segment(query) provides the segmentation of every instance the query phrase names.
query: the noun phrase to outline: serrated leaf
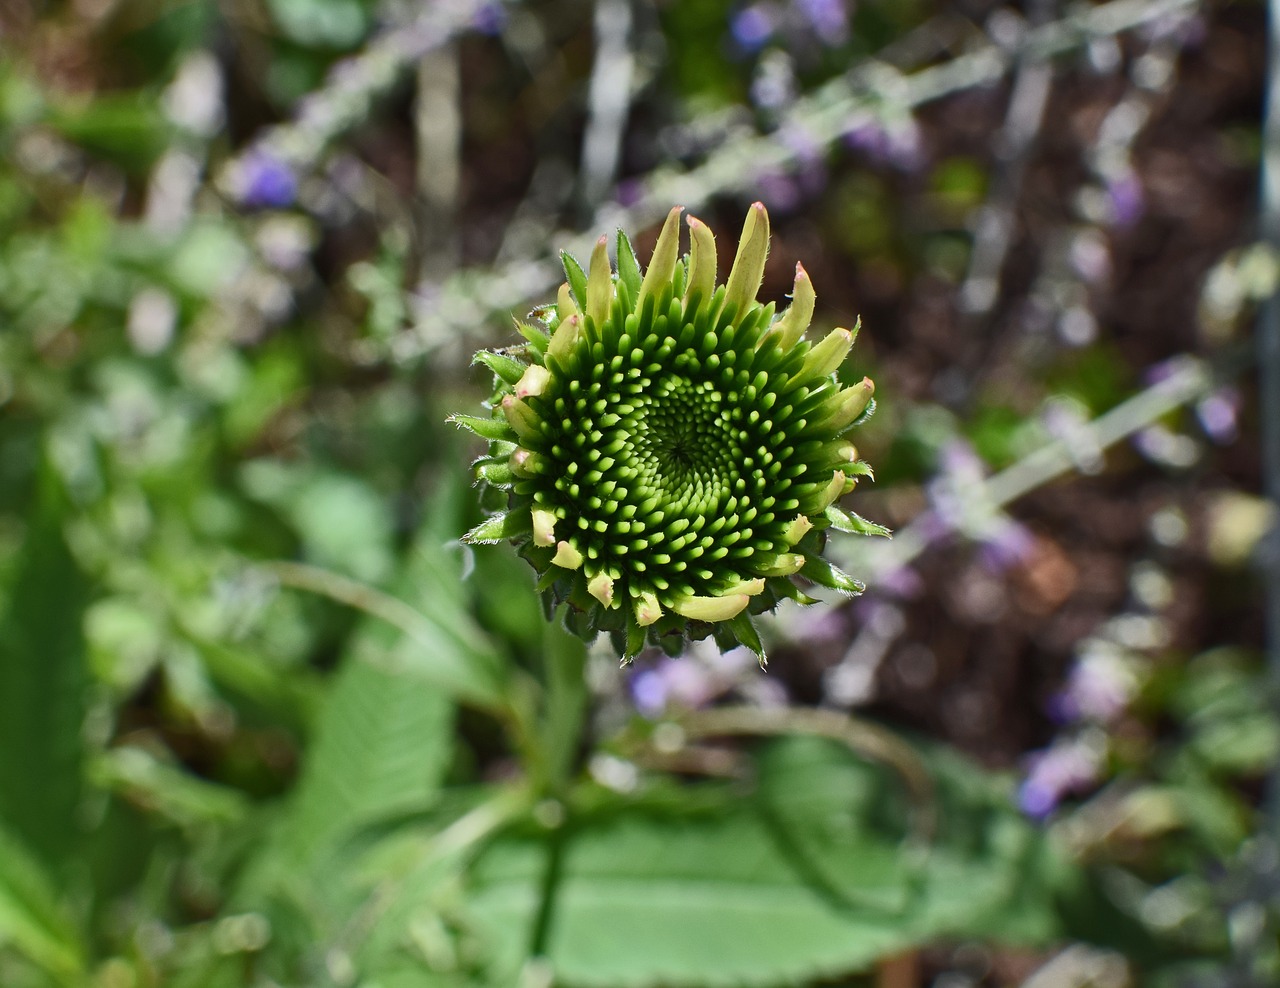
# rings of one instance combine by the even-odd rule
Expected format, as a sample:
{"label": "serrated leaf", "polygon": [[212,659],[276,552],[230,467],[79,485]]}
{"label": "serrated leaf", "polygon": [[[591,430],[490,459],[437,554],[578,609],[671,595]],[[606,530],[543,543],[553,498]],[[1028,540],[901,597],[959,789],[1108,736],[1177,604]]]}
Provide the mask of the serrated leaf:
{"label": "serrated leaf", "polygon": [[642,273],[633,246],[624,231],[617,230],[617,270],[619,281],[629,289],[633,300],[635,299],[642,283]]}
{"label": "serrated leaf", "polygon": [[491,370],[506,383],[514,386],[520,380],[529,365],[505,354],[483,350],[476,353],[473,362],[482,364]]}
{"label": "serrated leaf", "polygon": [[59,482],[47,466],[37,481],[27,531],[8,595],[8,608],[0,619],[0,818],[35,853],[51,864],[65,864],[79,838],[78,811],[82,786],[83,732],[87,679],[83,619],[88,596],[88,581],[75,563],[63,535],[64,503]]}
{"label": "serrated leaf", "polygon": [[739,642],[754,652],[763,666],[766,662],[766,655],[757,630],[748,613],[743,611],[732,619],[729,623],[731,629]]}
{"label": "serrated leaf", "polygon": [[[765,988],[834,978],[867,969],[881,958],[940,939],[987,937],[1021,943],[1044,943],[1058,934],[1045,843],[1010,807],[1002,786],[954,756],[925,757],[937,786],[939,833],[925,860],[904,854],[906,801],[892,774],[866,764],[844,748],[817,739],[801,738],[771,743],[760,760],[760,791],[754,800],[737,793],[715,806],[665,810],[635,805],[569,822],[545,949],[557,983],[586,988]],[[485,852],[472,873],[471,913],[494,955],[513,959],[526,946],[546,873],[546,843],[530,835],[499,839]]]}
{"label": "serrated leaf", "polygon": [[460,414],[455,414],[448,417],[447,422],[466,429],[483,438],[495,441],[502,441],[515,442],[517,437],[514,431],[504,419],[496,418],[485,418]]}
{"label": "serrated leaf", "polygon": [[469,530],[462,538],[463,542],[469,544],[491,544],[532,532],[532,523],[528,512],[515,511],[494,515]]}
{"label": "serrated leaf", "polygon": [[560,256],[567,281],[579,310],[585,311],[585,303],[587,291],[588,277],[586,272],[574,256],[565,251],[561,251]]}
{"label": "serrated leaf", "polygon": [[891,537],[891,530],[882,525],[875,523],[863,518],[855,513],[844,510],[833,504],[826,508],[825,515],[835,529],[844,532],[872,536]]}
{"label": "serrated leaf", "polygon": [[865,591],[865,585],[860,581],[855,579],[821,556],[809,556],[800,572],[804,577],[820,585],[843,593],[857,595]]}

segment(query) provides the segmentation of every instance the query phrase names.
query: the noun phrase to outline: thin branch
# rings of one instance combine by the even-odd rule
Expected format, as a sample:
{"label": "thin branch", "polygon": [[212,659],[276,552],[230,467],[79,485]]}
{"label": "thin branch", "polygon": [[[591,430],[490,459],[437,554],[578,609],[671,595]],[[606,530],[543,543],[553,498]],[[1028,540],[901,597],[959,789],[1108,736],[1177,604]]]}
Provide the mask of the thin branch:
{"label": "thin branch", "polygon": [[[912,109],[967,89],[1000,80],[1015,63],[1047,59],[1074,49],[1093,39],[1118,34],[1179,11],[1194,9],[1199,0],[1116,0],[1103,6],[1091,7],[1029,32],[1021,44],[1004,50],[992,45],[905,76],[885,63],[870,59],[845,77],[836,79],[797,101],[787,118],[819,147],[830,146],[861,122]],[[617,226],[634,231],[654,224],[676,203],[699,209],[713,196],[750,190],[760,173],[787,169],[797,163],[798,150],[767,134],[730,140],[698,166],[687,171],[658,170],[647,177],[634,204],[625,208],[613,203],[601,208],[586,234],[566,230],[549,237],[546,245],[585,255],[599,230]],[[419,306],[419,317],[396,352],[404,359],[451,347],[462,353],[465,337],[483,332],[492,317],[526,309],[532,301],[545,299],[562,279],[557,257],[549,252],[541,258],[523,260],[494,271],[462,270],[437,289],[429,289],[430,302]]]}
{"label": "thin branch", "polygon": [[687,740],[727,735],[768,737],[801,734],[827,738],[841,743],[857,754],[890,767],[902,778],[909,792],[912,805],[911,843],[917,848],[926,848],[937,829],[936,806],[933,780],[916,752],[892,732],[875,724],[838,711],[803,708],[721,707],[691,712],[681,717],[677,723]]}
{"label": "thin branch", "polygon": [[[1060,476],[1078,468],[1086,451],[1096,455],[1153,423],[1166,414],[1207,394],[1215,386],[1216,376],[1202,360],[1185,355],[1173,363],[1169,375],[1090,422],[1082,424],[1070,440],[1056,439],[986,480],[969,494],[970,500],[993,514],[1027,493]],[[833,547],[838,554],[843,546],[854,570],[871,574],[889,572],[912,562],[933,542],[932,525],[919,518],[894,535],[892,541],[846,540]]]}
{"label": "thin branch", "polygon": [[[1260,369],[1259,383],[1262,425],[1264,492],[1275,508],[1280,508],[1280,293],[1273,293],[1260,312],[1257,334],[1257,352]],[[1268,88],[1261,176],[1262,227],[1264,239],[1275,250],[1280,250],[1280,0],[1269,0],[1269,47]],[[1265,570],[1267,657],[1275,704],[1280,704],[1280,529],[1273,524],[1262,559]],[[1268,797],[1271,838],[1280,841],[1280,769],[1271,776]]]}

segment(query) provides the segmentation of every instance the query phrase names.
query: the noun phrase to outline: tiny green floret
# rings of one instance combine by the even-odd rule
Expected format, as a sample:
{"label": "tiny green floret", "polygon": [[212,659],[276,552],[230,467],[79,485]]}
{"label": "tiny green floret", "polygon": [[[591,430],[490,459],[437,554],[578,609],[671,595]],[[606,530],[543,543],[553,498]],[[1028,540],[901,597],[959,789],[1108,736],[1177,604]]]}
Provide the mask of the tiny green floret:
{"label": "tiny green floret", "polygon": [[610,267],[607,238],[598,241],[586,269],[564,253],[565,281],[554,304],[539,309],[517,326],[526,344],[476,355],[496,376],[489,418],[456,414],[450,420],[489,441],[488,453],[476,462],[477,477],[501,508],[463,538],[473,544],[510,540],[534,568],[548,617],[562,604],[569,629],[589,640],[608,631],[624,661],[653,643],[676,655],[688,640],[713,635],[723,648],[743,643],[765,659],[751,616],[773,610],[783,598],[812,603],[795,578],[854,594],[863,586],[821,556],[829,530],[884,535],[886,530],[836,505],[870,471],[845,433],[872,413],[874,385],[867,377],[845,388],[837,376],[858,332],[840,327],[813,345],[803,338],[814,312],[814,289],[802,266],[797,264],[792,304],[782,315],[757,301],[769,247],[769,218],[761,202],[750,207],[729,277],[717,286],[715,242],[709,227],[690,216],[690,253],[680,257],[680,207],[670,210],[646,271],[642,272],[626,234],[617,233],[617,271]]}

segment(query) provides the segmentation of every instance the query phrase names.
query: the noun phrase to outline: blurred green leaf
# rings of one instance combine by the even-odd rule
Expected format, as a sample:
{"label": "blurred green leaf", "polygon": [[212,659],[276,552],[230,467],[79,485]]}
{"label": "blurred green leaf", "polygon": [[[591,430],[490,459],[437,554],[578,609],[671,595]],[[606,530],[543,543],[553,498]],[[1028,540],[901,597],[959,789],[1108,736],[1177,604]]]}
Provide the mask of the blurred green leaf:
{"label": "blurred green leaf", "polygon": [[[826,742],[794,738],[770,745],[760,759],[760,790],[756,800],[730,799],[715,813],[659,813],[639,805],[571,821],[552,910],[547,951],[559,980],[578,986],[761,986],[797,983],[866,968],[880,957],[942,937],[991,937],[1014,942],[1043,942],[1057,931],[1044,884],[1049,880],[1048,853],[1036,832],[1010,809],[1002,787],[962,760],[943,754],[929,760],[938,786],[938,834],[927,858],[913,861],[903,850],[905,809],[890,777]],[[500,839],[475,868],[472,906],[495,949],[512,964],[527,944],[546,868],[546,843],[533,836]]]}
{"label": "blurred green leaf", "polygon": [[46,465],[41,472],[29,518],[29,526],[8,596],[8,610],[0,619],[0,818],[36,853],[52,864],[63,865],[79,839],[78,810],[81,792],[82,735],[87,685],[82,624],[89,591],[87,581],[71,555],[63,535],[64,499],[52,470]]}
{"label": "blurred green leaf", "polygon": [[82,984],[85,948],[73,923],[58,899],[55,884],[40,864],[13,834],[0,827],[0,951],[7,947],[17,950],[51,976],[57,983],[67,985]]}
{"label": "blurred green leaf", "polygon": [[369,28],[369,16],[366,5],[358,0],[268,0],[267,6],[274,21],[288,39],[301,45],[320,48],[347,49],[358,45]]}

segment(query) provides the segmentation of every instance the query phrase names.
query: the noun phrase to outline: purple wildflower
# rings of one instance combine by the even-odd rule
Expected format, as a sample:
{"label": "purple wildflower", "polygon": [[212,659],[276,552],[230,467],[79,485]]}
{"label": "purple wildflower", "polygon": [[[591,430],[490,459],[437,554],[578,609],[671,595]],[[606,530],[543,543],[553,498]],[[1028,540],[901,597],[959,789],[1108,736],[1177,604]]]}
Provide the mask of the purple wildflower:
{"label": "purple wildflower", "polygon": [[845,133],[844,142],[850,149],[863,153],[875,164],[894,168],[904,172],[918,171],[924,161],[921,130],[913,118],[887,125],[879,120],[864,121]]}
{"label": "purple wildflower", "polygon": [[979,557],[984,567],[993,574],[999,574],[1025,561],[1029,558],[1034,546],[1034,539],[1030,532],[1021,524],[1008,518],[1001,518],[982,536],[980,542]]}
{"label": "purple wildflower", "polygon": [[1109,651],[1090,651],[1079,658],[1071,670],[1064,688],[1051,702],[1051,711],[1056,719],[1062,722],[1085,720],[1104,724],[1112,721],[1127,709],[1137,692],[1138,682],[1133,669],[1119,656]]}
{"label": "purple wildflower", "polygon": [[283,161],[270,152],[256,147],[241,160],[238,181],[238,198],[243,205],[249,208],[286,208],[294,203],[297,192],[297,179],[290,167]]}
{"label": "purple wildflower", "polygon": [[773,36],[775,29],[775,12],[764,4],[754,4],[739,11],[730,20],[730,31],[737,48],[745,54],[753,54],[761,49]]}
{"label": "purple wildflower", "polygon": [[843,0],[798,0],[797,6],[820,41],[829,46],[840,45],[847,41],[849,36],[849,14]]}
{"label": "purple wildflower", "polygon": [[1031,754],[1027,760],[1028,768],[1026,776],[1018,789],[1017,802],[1023,813],[1037,819],[1043,819],[1052,813],[1064,797],[1087,789],[1098,780],[1102,761],[1100,748],[1082,738],[1056,740],[1049,748]]}
{"label": "purple wildflower", "polygon": [[1227,444],[1235,440],[1238,430],[1237,418],[1240,406],[1240,397],[1237,390],[1229,387],[1216,390],[1196,404],[1196,414],[1205,433],[1216,443]]}
{"label": "purple wildflower", "polygon": [[495,36],[501,33],[507,24],[508,13],[505,7],[500,2],[489,2],[481,5],[475,12],[472,18],[472,26],[479,33],[490,36]]}
{"label": "purple wildflower", "polygon": [[1145,211],[1145,198],[1140,178],[1131,170],[1127,170],[1107,180],[1106,189],[1111,220],[1116,227],[1126,229],[1136,224]]}

